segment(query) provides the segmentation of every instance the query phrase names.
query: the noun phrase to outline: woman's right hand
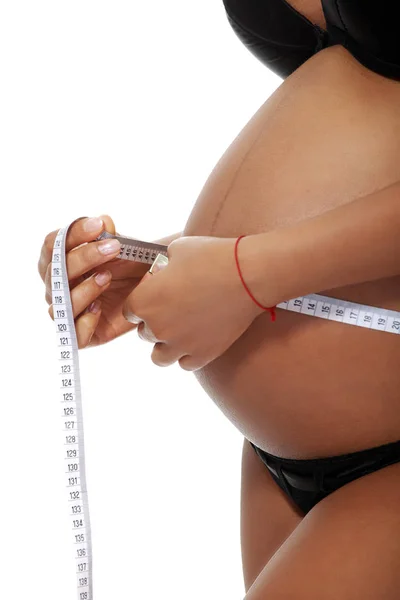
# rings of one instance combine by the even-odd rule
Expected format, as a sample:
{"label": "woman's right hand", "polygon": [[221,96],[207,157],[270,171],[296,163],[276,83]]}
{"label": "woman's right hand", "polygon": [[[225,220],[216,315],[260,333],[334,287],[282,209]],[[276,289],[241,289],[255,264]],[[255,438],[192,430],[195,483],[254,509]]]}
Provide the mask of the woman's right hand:
{"label": "woman's right hand", "polygon": [[[77,340],[79,349],[104,344],[137,327],[137,325],[128,322],[122,314],[122,308],[125,300],[149,269],[150,265],[116,258],[120,250],[120,244],[112,254],[102,254],[100,249],[112,240],[94,241],[104,230],[116,236],[114,223],[108,215],[102,215],[97,227],[91,231],[86,230],[89,219],[80,219],[71,226],[66,237],[66,262]],[[55,230],[47,235],[42,246],[38,266],[39,273],[46,286],[46,301],[50,306],[48,312],[54,321],[51,286],[51,265],[54,242],[59,230]],[[110,279],[104,283],[97,283],[96,274],[109,275]]]}

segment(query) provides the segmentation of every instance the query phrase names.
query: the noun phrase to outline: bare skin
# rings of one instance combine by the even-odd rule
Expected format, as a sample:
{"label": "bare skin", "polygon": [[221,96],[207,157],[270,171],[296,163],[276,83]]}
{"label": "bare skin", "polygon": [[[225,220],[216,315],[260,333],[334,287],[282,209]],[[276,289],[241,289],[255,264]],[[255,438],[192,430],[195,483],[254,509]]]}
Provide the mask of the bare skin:
{"label": "bare skin", "polygon": [[[321,51],[291,75],[261,107],[223,155],[206,182],[182,234],[229,237],[266,231],[319,214],[329,209],[399,181],[400,127],[400,84],[365,69],[340,45]],[[245,437],[272,454],[294,458],[320,457],[356,451],[400,439],[399,372],[400,347],[396,336],[316,319],[278,310],[276,323],[271,323],[268,313],[259,316],[250,327],[222,356],[194,374],[207,393]],[[400,464],[392,465],[344,486],[317,504],[306,518],[275,483],[245,439],[243,447],[241,505],[241,538],[246,600],[315,599],[322,600],[363,598],[397,600],[400,582],[397,570],[400,532]],[[400,311],[400,276],[335,290],[316,290],[323,294]],[[324,29],[325,22],[319,0],[293,0],[292,5]],[[75,260],[75,271],[78,277],[98,264],[103,271],[107,266],[98,257],[86,258],[81,253],[81,268]],[[139,282],[139,273],[128,273],[127,291]],[[82,336],[88,335],[88,320],[95,318],[76,315],[82,324]],[[44,280],[46,267],[44,258],[41,267]],[[54,240],[50,235],[46,246],[51,247]]]}
{"label": "bare skin", "polygon": [[[120,249],[120,244],[106,254],[102,253],[109,244],[109,240],[95,241],[104,230],[116,235],[114,222],[108,214],[95,218],[80,218],[70,226],[66,239],[66,262],[78,348],[83,349],[107,343],[137,327],[125,319],[122,309],[125,299],[135,288],[149,269],[149,265],[117,259]],[[59,230],[57,229],[47,234],[42,245],[37,267],[45,286],[45,298],[49,306],[49,315],[54,320],[51,286],[51,262],[54,243]],[[167,245],[182,234],[180,232],[154,241],[161,244]],[[107,280],[98,281],[98,276],[108,275]],[[88,231],[91,221],[93,226]]]}
{"label": "bare skin", "polygon": [[[233,236],[264,231],[318,214],[399,180],[400,172],[396,159],[400,148],[399,84],[366,70],[340,45],[318,53],[287,79],[263,105],[224,154],[203,188],[183,234]],[[285,457],[302,458],[321,457],[360,450],[400,439],[398,362],[400,351],[396,337],[325,322],[278,310],[278,322],[271,324],[267,314],[260,316],[247,331],[224,355],[195,374],[204,389],[245,436],[269,452]],[[396,464],[351,482],[317,504],[304,519],[302,511],[280,490],[245,438],[243,446],[241,501],[241,541],[246,600],[314,599],[319,600],[362,598],[396,600],[400,583],[398,574],[399,536],[400,464]],[[400,311],[400,281],[398,277],[320,293]],[[325,23],[319,0],[293,0],[292,5],[324,29]]]}
{"label": "bare skin", "polygon": [[[186,224],[183,235],[209,235],[225,237],[257,233],[302,220],[387,186],[400,178],[398,159],[400,148],[400,83],[386,79],[364,68],[340,45],[321,51],[285,80],[258,111],[227,150],[208,179]],[[219,358],[194,374],[213,400],[246,437],[270,453],[291,458],[321,457],[364,449],[400,438],[399,383],[400,347],[396,336],[305,317],[277,309],[277,322],[271,324],[268,312],[257,318],[246,332]],[[400,277],[332,290],[314,290],[326,295],[400,311]]]}
{"label": "bare skin", "polygon": [[[399,179],[400,121],[399,103],[400,83],[383,77],[363,67],[340,45],[319,52],[288,77],[260,108],[223,155],[206,182],[183,231],[183,235],[208,235],[225,237],[262,232],[302,220],[387,186]],[[248,438],[269,452],[292,458],[305,458],[353,451],[399,439],[400,413],[398,409],[398,369],[399,349],[397,337],[278,310],[278,322],[271,324],[268,313],[260,315],[241,338],[219,358],[194,374],[209,395]],[[95,318],[84,311],[97,296],[103,301],[102,312],[109,324],[83,329],[81,347],[105,343],[134,328],[123,319],[120,309],[122,302],[145,273],[145,269],[114,260],[116,255],[100,256],[98,242],[92,243],[104,227],[115,233],[113,220],[105,215],[103,227],[89,234],[83,232],[84,220],[76,222],[67,241],[67,263],[78,335],[80,322]],[[400,276],[388,279],[332,290],[315,290],[337,297],[400,311]],[[46,236],[37,268],[46,284],[46,300],[50,304],[49,268],[56,230]],[[112,282],[100,290],[89,276],[98,270],[112,272]],[[298,0],[298,7],[315,17],[316,4]]]}

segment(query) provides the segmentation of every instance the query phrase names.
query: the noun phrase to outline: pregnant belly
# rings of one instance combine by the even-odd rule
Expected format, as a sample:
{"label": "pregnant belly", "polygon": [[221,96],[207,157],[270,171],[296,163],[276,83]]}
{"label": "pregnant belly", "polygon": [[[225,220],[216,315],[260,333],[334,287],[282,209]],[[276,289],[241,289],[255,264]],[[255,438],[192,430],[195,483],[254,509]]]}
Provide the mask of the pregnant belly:
{"label": "pregnant belly", "polygon": [[[392,184],[400,179],[400,83],[386,79],[364,68],[340,45],[320,51],[283,82],[261,107],[228,148],[208,178],[189,217],[182,235],[208,235],[234,238],[242,233],[255,234],[303,220]],[[400,439],[400,338],[393,335],[309,317],[277,309],[277,322],[271,323],[268,312],[260,315],[249,328],[223,355],[194,373],[206,392],[243,435],[268,452],[287,457],[305,458],[350,452]],[[400,311],[400,276],[332,290],[313,290],[324,295]]]}

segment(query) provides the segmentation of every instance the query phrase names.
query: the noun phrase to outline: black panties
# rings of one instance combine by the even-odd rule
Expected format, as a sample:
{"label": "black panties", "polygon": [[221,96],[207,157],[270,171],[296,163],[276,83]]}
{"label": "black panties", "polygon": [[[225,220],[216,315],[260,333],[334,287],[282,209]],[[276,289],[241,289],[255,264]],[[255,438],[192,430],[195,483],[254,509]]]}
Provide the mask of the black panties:
{"label": "black panties", "polygon": [[308,512],[322,499],[340,487],[358,478],[400,461],[400,440],[380,446],[352,453],[322,458],[310,459],[288,459],[277,457],[266,452],[256,446],[251,441],[250,444],[269,470],[273,478],[282,489],[304,513]]}

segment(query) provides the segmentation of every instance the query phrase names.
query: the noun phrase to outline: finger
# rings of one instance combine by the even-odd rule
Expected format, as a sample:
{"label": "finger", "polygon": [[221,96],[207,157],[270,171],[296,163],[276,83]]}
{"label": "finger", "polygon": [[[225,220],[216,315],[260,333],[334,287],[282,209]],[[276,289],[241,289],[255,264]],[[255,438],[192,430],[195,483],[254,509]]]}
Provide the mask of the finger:
{"label": "finger", "polygon": [[154,343],[160,342],[153,333],[149,327],[144,321],[140,321],[137,330],[138,335],[141,340],[149,342]]}
{"label": "finger", "polygon": [[[75,320],[74,323],[78,345],[78,349],[86,347],[90,342],[97,327],[101,314],[101,300],[98,299],[90,304],[87,311]],[[54,321],[53,305],[51,305],[48,310],[50,316]]]}
{"label": "finger", "polygon": [[[98,325],[101,314],[101,301],[97,300],[91,310],[84,314],[75,321],[75,326],[78,349],[80,349],[95,345],[95,332]],[[98,312],[93,312],[95,310]]]}
{"label": "finger", "polygon": [[211,361],[198,358],[195,359],[192,355],[185,355],[178,360],[179,366],[184,370],[192,372],[196,371],[203,368]]}
{"label": "finger", "polygon": [[[54,243],[60,229],[56,229],[50,233],[46,235],[46,236],[42,245],[39,259],[38,264],[38,270],[43,280],[49,262],[51,262]],[[87,217],[82,217],[77,219],[76,219],[69,229],[66,242],[66,251],[68,251],[68,245],[70,245],[69,239],[70,240],[72,235],[72,241],[76,235],[76,230],[82,230],[82,221],[87,221]]]}
{"label": "finger", "polygon": [[170,366],[184,357],[190,356],[186,354],[178,351],[172,345],[165,343],[159,343],[161,342],[155,344],[151,355],[151,359],[154,364],[158,366],[163,367]]}
{"label": "finger", "polygon": [[[70,291],[71,300],[73,315],[74,319],[84,311],[95,300],[104,292],[106,291],[110,284],[112,279],[112,275],[110,271],[104,270],[106,271],[99,271],[88,279],[84,281],[71,290]],[[51,294],[50,297],[46,293],[46,300],[50,305],[48,311],[52,319],[54,319],[54,312]]]}
{"label": "finger", "polygon": [[[128,295],[128,298],[124,302],[122,308],[122,313],[125,319],[129,322],[133,324],[138,324],[143,322],[143,318],[133,313],[131,306],[131,299]],[[149,278],[153,277],[152,273],[148,272],[141,278],[140,283],[141,284]]]}
{"label": "finger", "polygon": [[135,315],[131,312],[125,308],[123,308],[122,312],[125,319],[129,322],[133,324],[140,324],[142,321],[143,323],[142,318]]}
{"label": "finger", "polygon": [[119,235],[115,230],[115,226],[114,222],[110,216],[106,214],[102,214],[99,218],[103,220],[104,226],[104,230],[113,235]]}
{"label": "finger", "polygon": [[122,309],[122,313],[124,318],[129,322],[133,324],[138,324],[144,321],[143,320],[143,319],[137,315],[134,314],[131,310],[129,303],[129,297],[123,304]]}
{"label": "finger", "polygon": [[116,258],[120,252],[121,248],[120,242],[116,239],[105,239],[100,241],[94,241],[75,249],[67,254],[66,259],[66,266],[69,280],[75,279],[87,273],[88,271]]}
{"label": "finger", "polygon": [[[66,255],[66,266],[71,289],[75,286],[75,280],[90,271],[94,269],[98,270],[98,267],[107,262],[116,258],[120,252],[121,244],[116,240],[105,239],[98,242],[92,242],[78,248]],[[46,297],[51,299],[51,275],[52,263],[50,262],[47,269],[45,277]]]}
{"label": "finger", "polygon": [[[115,234],[115,228],[114,223],[110,216],[106,215],[102,215],[102,217],[98,218],[98,223],[93,225],[93,220],[86,217],[78,219],[71,225],[66,238],[65,252],[67,253],[83,244],[95,240],[105,229],[110,233]],[[38,270],[43,281],[49,264],[51,262],[54,244],[59,228],[46,236],[41,249],[40,257],[38,263]],[[88,230],[92,224],[95,229]]]}

